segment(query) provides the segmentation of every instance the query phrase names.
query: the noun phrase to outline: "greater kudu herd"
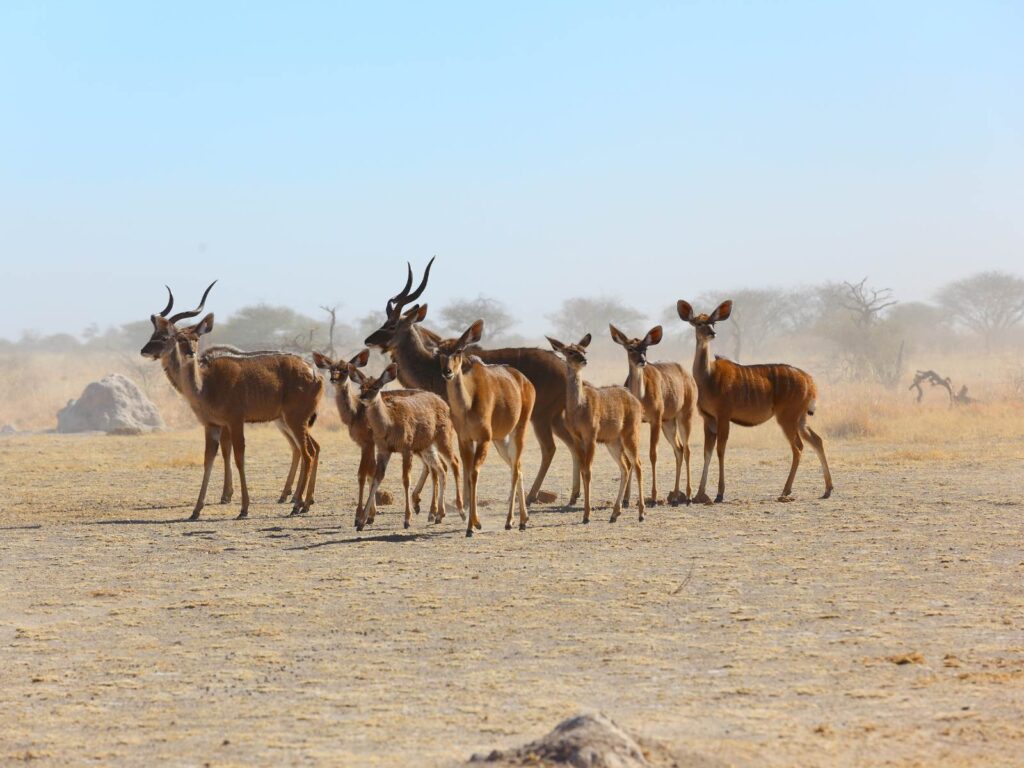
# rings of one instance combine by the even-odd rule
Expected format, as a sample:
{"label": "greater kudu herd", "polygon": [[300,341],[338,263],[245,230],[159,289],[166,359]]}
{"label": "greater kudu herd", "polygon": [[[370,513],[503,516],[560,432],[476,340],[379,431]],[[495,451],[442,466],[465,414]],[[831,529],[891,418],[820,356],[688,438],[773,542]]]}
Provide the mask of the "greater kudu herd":
{"label": "greater kudu herd", "polygon": [[[611,339],[626,349],[629,374],[625,386],[593,386],[582,378],[591,334],[574,344],[549,338],[553,351],[529,347],[483,349],[484,322],[478,319],[458,338],[445,339],[422,325],[428,305],[417,303],[429,280],[432,258],[415,290],[411,265],[403,289],[386,302],[384,322],[364,342],[392,360],[377,378],[361,373],[369,360],[369,348],[338,362],[315,351],[312,365],[298,355],[276,351],[247,352],[220,344],[200,352],[200,339],[214,328],[212,312],[193,325],[178,325],[201,314],[214,282],[206,289],[197,308],[169,316],[174,300],[171,290],[166,308],[151,317],[154,330],[141,355],[160,361],[171,385],[185,397],[205,431],[204,475],[191,520],[200,517],[218,448],[224,457],[223,504],[232,498],[230,458],[233,452],[242,488],[241,519],[248,515],[249,497],[244,464],[246,423],[275,422],[292,447],[292,463],[279,502],[292,501],[292,515],[307,512],[313,502],[320,448],[311,431],[325,386],[316,368],[329,372],[341,420],[360,451],[355,525],[360,531],[375,518],[380,485],[392,454],[401,453],[406,528],[429,476],[433,487],[429,521],[439,522],[446,516],[447,473],[453,474],[456,511],[467,521],[466,536],[481,528],[477,495],[479,473],[492,443],[511,471],[506,526],[509,530],[518,502],[520,531],[527,528],[529,505],[554,502],[558,496],[541,489],[556,450],[555,436],[567,445],[572,461],[571,507],[584,495],[583,523],[590,522],[592,466],[597,443],[605,444],[619,467],[619,487],[610,521],[615,522],[630,498],[632,479],[636,474],[638,519],[644,521],[646,506],[660,503],[656,475],[658,442],[663,433],[675,456],[675,484],[666,497],[669,504],[712,503],[706,489],[711,457],[717,446],[719,475],[716,503],[724,500],[724,458],[731,425],[756,426],[774,417],[792,446],[792,464],[779,501],[790,501],[804,440],[810,444],[821,462],[827,499],[834,490],[821,438],[806,423],[815,412],[817,393],[812,376],[788,364],[742,365],[710,355],[715,323],[728,319],[733,303],[725,301],[710,314],[697,314],[686,300],[677,302],[678,316],[695,328],[696,346],[691,375],[677,363],[649,363],[648,349],[662,340],[662,326],[653,327],[643,338],[631,338],[610,324]],[[704,461],[697,494],[691,493],[689,436],[695,408],[704,422]],[[521,468],[528,422],[540,446],[540,467],[527,495]],[[651,495],[644,499],[640,437],[642,421],[650,424]],[[415,489],[410,492],[412,456],[425,466]],[[405,389],[384,389],[395,378]],[[680,488],[683,465],[686,470],[685,492]]]}

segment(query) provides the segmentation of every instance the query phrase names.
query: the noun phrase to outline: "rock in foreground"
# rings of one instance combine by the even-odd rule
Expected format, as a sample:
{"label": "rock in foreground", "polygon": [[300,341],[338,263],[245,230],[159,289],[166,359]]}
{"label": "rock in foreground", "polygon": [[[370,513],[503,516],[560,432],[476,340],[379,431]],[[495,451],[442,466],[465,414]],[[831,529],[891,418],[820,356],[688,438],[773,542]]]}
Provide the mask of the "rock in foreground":
{"label": "rock in foreground", "polygon": [[495,750],[486,755],[473,755],[469,765],[503,766],[570,766],[574,768],[658,768],[676,766],[714,765],[714,763],[692,756],[673,755],[659,745],[641,743],[603,714],[582,714],[563,721],[550,733],[541,739],[518,748],[504,751]]}
{"label": "rock in foreground", "polygon": [[164,423],[157,408],[133,381],[120,374],[112,374],[97,382],[90,383],[85,389],[79,399],[70,401],[57,415],[59,433],[71,433],[93,431],[113,432],[120,434],[136,434],[164,428]]}

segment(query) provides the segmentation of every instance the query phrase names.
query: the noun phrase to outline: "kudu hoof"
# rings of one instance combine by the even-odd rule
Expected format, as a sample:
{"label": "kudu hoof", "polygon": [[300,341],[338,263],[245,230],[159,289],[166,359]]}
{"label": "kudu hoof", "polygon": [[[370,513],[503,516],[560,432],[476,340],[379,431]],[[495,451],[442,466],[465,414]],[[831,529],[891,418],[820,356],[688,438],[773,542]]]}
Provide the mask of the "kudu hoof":
{"label": "kudu hoof", "polygon": [[236,520],[243,520],[248,518],[248,514],[247,510],[243,510],[237,515]]}
{"label": "kudu hoof", "polygon": [[200,519],[200,512],[198,511],[194,511],[187,520],[191,521],[195,521]]}
{"label": "kudu hoof", "polygon": [[510,530],[512,529],[512,525],[511,522],[506,522],[505,529],[506,530]]}
{"label": "kudu hoof", "polygon": [[410,528],[410,522],[407,520],[405,520],[403,525],[404,529],[406,529]]}
{"label": "kudu hoof", "polygon": [[829,499],[832,494],[833,490],[834,489],[830,488],[825,491],[825,493],[819,498],[824,499]]}
{"label": "kudu hoof", "polygon": [[291,496],[292,495],[290,491],[285,491],[287,492],[282,493],[277,502],[277,503],[282,504],[288,502]]}
{"label": "kudu hoof", "polygon": [[466,537],[468,538],[473,536],[473,532],[472,528],[467,528],[466,533]]}
{"label": "kudu hoof", "polygon": [[524,531],[528,528],[527,527],[526,523],[520,523],[519,528],[520,531]]}
{"label": "kudu hoof", "polygon": [[717,494],[714,500],[714,503],[722,503],[724,500],[724,495],[722,494]]}
{"label": "kudu hoof", "polygon": [[777,501],[783,503],[787,503],[795,501],[794,497],[791,495],[787,495],[783,494],[785,495],[780,495],[777,499]]}
{"label": "kudu hoof", "polygon": [[222,495],[220,502],[222,505],[230,503],[232,499],[232,495]]}

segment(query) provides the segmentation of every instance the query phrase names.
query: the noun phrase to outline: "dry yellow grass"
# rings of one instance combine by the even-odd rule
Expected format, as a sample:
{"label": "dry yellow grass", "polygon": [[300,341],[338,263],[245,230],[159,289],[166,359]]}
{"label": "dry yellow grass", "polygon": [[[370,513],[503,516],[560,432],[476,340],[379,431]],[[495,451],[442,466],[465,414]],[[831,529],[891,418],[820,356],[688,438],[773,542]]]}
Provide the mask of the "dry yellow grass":
{"label": "dry yellow grass", "polygon": [[[813,455],[804,460],[793,504],[775,504],[788,464],[788,450],[775,427],[737,431],[724,506],[650,509],[643,525],[629,511],[613,526],[599,509],[591,526],[580,526],[580,509],[535,508],[526,533],[501,529],[507,472],[493,459],[482,474],[483,532],[467,541],[456,518],[431,528],[420,515],[406,533],[396,506],[386,508],[362,536],[351,529],[356,455],[343,432],[317,431],[324,448],[317,503],[308,517],[288,518],[275,500],[289,455],[272,426],[249,430],[252,520],[233,521],[237,505],[208,507],[199,523],[184,523],[198,486],[201,433],[197,428],[141,437],[28,435],[0,438],[0,481],[5,489],[0,534],[0,642],[2,657],[0,763],[31,759],[57,764],[224,764],[451,765],[473,753],[530,741],[578,709],[602,709],[627,728],[684,750],[735,765],[1013,765],[1024,747],[1024,613],[1020,436],[991,439],[981,430],[960,436],[947,429],[977,419],[994,430],[999,413],[982,410],[976,415],[936,413],[929,445],[885,437],[827,440],[838,492],[830,501],[817,500],[821,482]],[[602,454],[595,465],[595,498],[609,500],[617,483],[610,459]],[[568,466],[562,451],[547,487],[567,492]],[[536,471],[536,453],[531,441],[525,471]]]}

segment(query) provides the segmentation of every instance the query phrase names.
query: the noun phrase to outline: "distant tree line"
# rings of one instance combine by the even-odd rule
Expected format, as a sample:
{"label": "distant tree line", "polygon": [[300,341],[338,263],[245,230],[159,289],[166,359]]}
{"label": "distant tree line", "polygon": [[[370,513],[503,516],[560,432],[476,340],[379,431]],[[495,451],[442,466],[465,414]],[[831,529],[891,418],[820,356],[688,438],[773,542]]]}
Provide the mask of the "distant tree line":
{"label": "distant tree line", "polygon": [[[709,311],[726,297],[735,301],[731,319],[718,327],[717,352],[743,363],[761,360],[785,341],[799,336],[831,358],[840,378],[869,378],[894,386],[902,374],[905,356],[925,350],[947,350],[966,337],[976,338],[987,351],[999,347],[1024,320],[1024,278],[991,270],[953,281],[937,292],[934,303],[899,301],[890,289],[873,285],[868,278],[795,289],[744,288],[709,291],[688,298],[699,311]],[[341,354],[359,348],[364,338],[384,320],[376,311],[348,323],[339,319],[339,306],[323,306],[317,318],[280,306],[254,303],[217,324],[207,343],[231,344],[244,349],[279,349],[303,353],[316,349]],[[678,320],[674,305],[653,318],[613,297],[571,297],[546,316],[551,335],[573,342],[589,331],[602,344],[610,321],[628,334],[642,335],[653,321],[662,323],[668,333],[666,344],[683,343],[687,330]],[[103,330],[94,325],[84,329],[80,338],[66,333],[45,336],[26,332],[18,342],[0,340],[0,349],[63,353],[87,350],[129,352],[139,349],[152,332],[149,320],[142,320]],[[451,301],[429,317],[428,326],[442,333],[458,335],[478,318],[484,318],[488,344],[493,346],[530,343],[514,332],[518,321],[502,301],[483,295]]]}

